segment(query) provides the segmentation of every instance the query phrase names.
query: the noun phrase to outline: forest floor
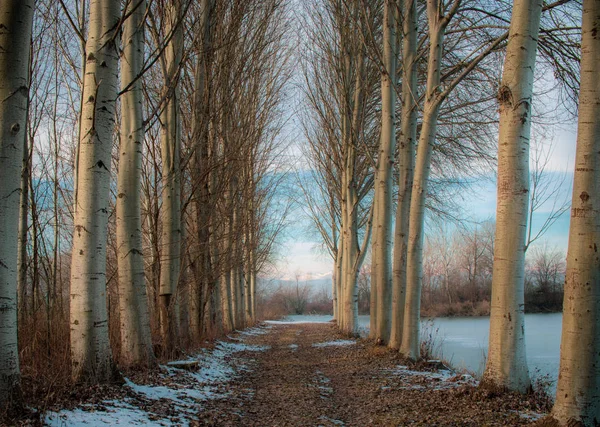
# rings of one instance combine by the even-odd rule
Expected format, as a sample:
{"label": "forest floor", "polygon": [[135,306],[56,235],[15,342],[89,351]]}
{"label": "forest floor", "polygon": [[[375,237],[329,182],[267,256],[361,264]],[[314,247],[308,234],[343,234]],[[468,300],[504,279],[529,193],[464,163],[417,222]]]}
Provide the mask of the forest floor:
{"label": "forest floor", "polygon": [[477,387],[477,382],[471,376],[446,370],[426,370],[424,365],[409,366],[397,353],[374,345],[368,340],[349,340],[339,334],[332,323],[303,323],[269,322],[260,326],[230,335],[227,340],[219,341],[184,363],[167,365],[158,375],[127,379],[125,385],[103,400],[82,401],[70,408],[46,412],[44,419],[45,424],[60,426],[129,424],[133,425],[302,426],[432,425],[512,426],[530,424],[544,415],[533,397],[491,392]]}

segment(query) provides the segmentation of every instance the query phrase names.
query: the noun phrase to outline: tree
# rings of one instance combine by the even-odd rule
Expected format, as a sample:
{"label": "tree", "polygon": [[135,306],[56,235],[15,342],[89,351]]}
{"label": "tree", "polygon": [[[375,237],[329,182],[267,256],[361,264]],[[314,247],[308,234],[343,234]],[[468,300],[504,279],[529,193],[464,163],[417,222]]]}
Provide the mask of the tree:
{"label": "tree", "polygon": [[206,310],[210,296],[213,292],[213,284],[209,277],[210,267],[210,241],[209,237],[210,205],[208,170],[209,170],[209,132],[211,97],[210,90],[211,86],[210,82],[212,51],[211,45],[212,40],[215,0],[203,0],[201,3],[199,36],[201,41],[197,59],[194,81],[193,128],[192,133],[193,142],[192,169],[190,173],[192,181],[192,187],[194,194],[198,260],[192,263],[196,276],[190,287],[189,305],[190,319],[190,334],[193,340],[198,340],[202,333]]}
{"label": "tree", "polygon": [[600,71],[600,40],[597,34],[600,23],[600,4],[596,1],[584,0],[581,51],[581,81],[579,105],[578,132],[567,259],[559,376],[552,416],[562,425],[574,425],[595,426],[600,422],[600,289],[598,285],[600,274],[600,264],[597,252],[600,244],[600,202],[598,198],[600,191],[600,126],[600,82],[598,78]]}
{"label": "tree", "polygon": [[181,151],[180,89],[179,84],[183,51],[183,13],[182,0],[165,2],[163,19],[167,41],[161,63],[164,82],[163,96],[166,102],[160,114],[161,134],[162,182],[162,217],[163,229],[161,239],[162,250],[160,254],[161,268],[159,299],[160,309],[160,329],[165,353],[170,353],[174,350],[176,331],[176,324],[172,297],[176,292],[180,274],[181,258],[181,171],[180,167]]}
{"label": "tree", "polygon": [[123,92],[121,96],[121,116],[119,161],[116,208],[119,293],[119,310],[121,326],[121,343],[120,364],[124,367],[137,367],[155,364],[151,338],[149,312],[146,291],[142,239],[141,208],[141,168],[144,133],[142,99],[142,83],[141,76],[144,58],[144,23],[146,12],[146,1],[128,0],[126,12],[130,16],[124,21],[123,36],[123,53],[121,57],[121,86]]}
{"label": "tree", "polygon": [[545,294],[550,293],[555,293],[562,284],[565,270],[564,254],[556,249],[551,249],[546,241],[543,245],[533,247],[531,253],[532,258],[530,268],[530,273],[533,279],[534,284],[538,291]]}
{"label": "tree", "polygon": [[524,335],[524,275],[529,187],[529,148],[533,79],[542,2],[538,0],[532,1],[514,0],[513,9],[502,81],[498,93],[500,113],[498,156],[498,186],[490,326],[489,353],[483,383],[525,393],[530,388],[530,382],[526,359]]}
{"label": "tree", "polygon": [[419,146],[415,165],[414,178],[412,185],[409,219],[409,230],[407,250],[407,277],[403,331],[400,352],[408,358],[415,360],[420,357],[419,335],[420,321],[420,305],[422,278],[422,258],[424,229],[425,204],[430,168],[432,147],[436,137],[436,130],[440,107],[444,97],[438,91],[441,80],[441,66],[445,32],[450,21],[456,13],[460,4],[460,0],[454,0],[447,11],[443,0],[429,0],[427,4],[427,14],[429,25],[429,41],[430,45],[427,68],[427,82],[422,129],[419,138]]}
{"label": "tree", "polygon": [[362,4],[357,0],[348,3],[331,1],[316,5],[309,13],[314,32],[309,33],[312,48],[308,50],[304,75],[307,85],[306,95],[310,112],[305,128],[308,141],[309,160],[315,170],[316,182],[322,187],[316,199],[326,204],[327,208],[313,209],[310,215],[334,259],[335,314],[338,327],[347,334],[356,334],[358,326],[358,295],[357,278],[370,238],[370,220],[374,210],[364,206],[373,185],[372,170],[373,147],[371,142],[379,135],[376,87],[381,84],[375,79],[381,77],[366,55],[365,45],[361,37],[374,22],[377,8]]}
{"label": "tree", "polygon": [[383,68],[381,72],[381,97],[382,101],[381,122],[381,134],[379,152],[375,174],[375,191],[373,203],[374,215],[373,220],[372,259],[372,282],[377,293],[375,309],[376,313],[375,331],[370,335],[381,344],[388,344],[390,337],[392,298],[392,206],[394,157],[396,142],[396,113],[397,24],[400,17],[399,8],[396,0],[385,0],[383,16]]}
{"label": "tree", "polygon": [[20,196],[20,181],[23,152],[27,131],[27,116],[29,83],[29,57],[33,15],[33,0],[10,0],[0,3],[0,183],[0,242],[0,298],[2,302],[0,306],[0,404],[4,405],[13,398],[20,385],[20,375],[17,333],[17,252]]}
{"label": "tree", "polygon": [[118,36],[120,13],[120,0],[91,0],[89,11],[89,30],[86,46],[86,62],[82,98],[76,181],[73,246],[72,251],[70,305],[72,375],[75,381],[93,382],[110,380],[114,372],[109,340],[106,295],[106,250],[111,159],[115,118],[115,107],[118,90]]}
{"label": "tree", "polygon": [[398,168],[399,172],[398,185],[398,201],[396,211],[394,237],[392,288],[392,311],[390,341],[388,345],[392,348],[399,349],[402,343],[405,303],[406,281],[406,262],[409,226],[409,214],[414,168],[414,155],[417,131],[417,31],[417,7],[416,0],[403,0],[402,38],[403,42],[402,59],[402,87],[401,128],[399,138]]}
{"label": "tree", "polygon": [[[470,159],[479,160],[487,156],[485,141],[471,142],[466,146],[458,142],[454,130],[465,126],[470,132],[487,128],[485,124],[489,119],[465,121],[459,117],[467,111],[474,114],[489,102],[489,97],[477,80],[488,80],[493,73],[486,64],[486,59],[501,46],[508,34],[497,31],[500,26],[494,20],[501,20],[501,13],[485,14],[479,17],[468,15],[476,10],[471,8],[469,2],[459,0],[449,1],[432,0],[427,2],[427,16],[429,40],[426,86],[423,96],[423,115],[418,147],[414,164],[414,173],[410,198],[408,237],[406,247],[406,286],[402,338],[400,353],[411,359],[419,359],[420,300],[423,272],[422,255],[426,206],[426,197],[434,195],[439,189],[430,184],[433,154],[436,150],[448,163],[437,165],[439,169],[451,170],[456,165],[463,165]],[[492,20],[481,26],[491,31],[482,31],[482,37],[473,49],[472,39],[458,36],[469,30],[472,19]],[[445,113],[446,135],[438,134],[439,120]],[[445,46],[446,32],[449,25],[453,25],[451,42],[450,46]],[[472,105],[478,105],[477,111],[469,110]],[[470,40],[467,45],[462,46],[462,40]],[[474,89],[479,98],[473,101]],[[442,147],[442,141],[448,143],[450,147]],[[469,141],[471,137],[465,135],[464,140]],[[450,99],[451,92],[456,95]],[[405,254],[396,254],[401,258]],[[462,90],[455,91],[458,86]]]}

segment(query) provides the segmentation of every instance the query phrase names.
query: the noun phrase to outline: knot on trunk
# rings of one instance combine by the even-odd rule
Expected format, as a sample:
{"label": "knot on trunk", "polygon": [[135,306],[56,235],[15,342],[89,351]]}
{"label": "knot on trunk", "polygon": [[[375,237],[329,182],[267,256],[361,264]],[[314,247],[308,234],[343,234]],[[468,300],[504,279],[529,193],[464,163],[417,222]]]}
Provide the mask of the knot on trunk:
{"label": "knot on trunk", "polygon": [[512,92],[510,88],[506,85],[503,85],[499,88],[498,93],[498,100],[501,106],[502,105],[512,105],[513,101],[512,100]]}

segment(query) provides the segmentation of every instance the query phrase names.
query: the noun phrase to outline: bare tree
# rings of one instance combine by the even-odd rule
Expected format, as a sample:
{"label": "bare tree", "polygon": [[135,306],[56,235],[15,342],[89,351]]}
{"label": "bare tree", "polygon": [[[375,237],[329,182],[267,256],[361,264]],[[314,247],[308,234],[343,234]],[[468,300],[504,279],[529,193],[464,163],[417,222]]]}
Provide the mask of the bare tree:
{"label": "bare tree", "polygon": [[0,33],[0,135],[1,140],[0,171],[1,192],[0,203],[0,234],[2,242],[0,256],[0,297],[2,301],[0,312],[0,404],[4,405],[13,398],[19,389],[20,383],[19,357],[17,335],[17,254],[19,214],[20,176],[27,128],[26,124],[29,86],[29,49],[32,29],[33,13],[33,1],[11,0],[0,4],[0,19],[3,29]]}
{"label": "bare tree", "polygon": [[86,44],[86,64],[83,87],[83,102],[81,106],[80,139],[78,148],[77,189],[75,196],[74,231],[71,270],[71,297],[70,301],[72,374],[74,379],[80,381],[108,381],[114,373],[109,338],[106,299],[106,248],[109,202],[110,173],[116,99],[118,91],[118,63],[117,34],[120,17],[120,2],[116,0],[105,1],[93,0],[90,4],[89,32]]}
{"label": "bare tree", "polygon": [[489,351],[483,382],[523,393],[530,387],[530,382],[525,353],[524,328],[524,270],[529,190],[529,146],[533,81],[533,72],[536,58],[537,42],[542,5],[541,1],[525,1],[515,0],[513,10],[502,81],[498,94],[500,105],[500,119],[498,165],[498,193],[490,323]]}
{"label": "bare tree", "polygon": [[600,377],[600,342],[598,333],[599,327],[600,290],[598,284],[599,267],[597,249],[600,230],[598,195],[599,176],[598,153],[600,149],[600,129],[598,125],[600,94],[598,90],[598,75],[600,71],[600,40],[596,34],[600,23],[600,4],[595,1],[584,0],[581,53],[581,86],[579,98],[579,110],[577,148],[575,164],[564,301],[559,378],[552,415],[561,425],[576,424],[594,426],[600,419],[600,395],[598,381]]}
{"label": "bare tree", "polygon": [[129,0],[126,11],[129,16],[124,22],[123,39],[123,53],[121,59],[121,86],[125,91],[121,97],[121,127],[116,209],[118,262],[119,272],[119,311],[121,326],[121,343],[120,364],[125,367],[147,366],[155,363],[152,345],[148,304],[146,291],[142,241],[141,206],[141,194],[140,190],[142,153],[144,135],[143,120],[141,74],[143,66],[144,38],[144,19],[147,11],[145,1]]}

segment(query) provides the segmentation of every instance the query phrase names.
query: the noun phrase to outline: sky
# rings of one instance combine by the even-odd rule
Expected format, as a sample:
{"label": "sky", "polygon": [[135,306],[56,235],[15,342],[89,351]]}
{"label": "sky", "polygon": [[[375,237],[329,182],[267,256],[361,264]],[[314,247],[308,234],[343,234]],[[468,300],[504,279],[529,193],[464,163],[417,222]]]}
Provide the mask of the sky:
{"label": "sky", "polygon": [[[327,252],[323,250],[322,243],[315,232],[311,230],[310,221],[304,215],[300,207],[294,210],[291,228],[280,250],[280,254],[274,278],[281,280],[294,280],[298,272],[302,280],[320,280],[324,282],[330,280],[333,264]],[[565,175],[565,183],[559,196],[561,200],[570,198],[575,156],[576,126],[574,122],[555,125],[544,125],[544,132],[552,142],[551,152],[545,174],[553,180]],[[464,195],[464,211],[472,221],[483,221],[495,218],[496,202],[496,185],[494,176],[487,180],[483,180],[468,193]],[[567,211],[544,235],[536,244],[548,243],[551,248],[555,248],[566,253],[568,242],[569,212]],[[549,201],[535,213],[533,219],[533,230],[539,228],[551,210],[552,205]],[[291,145],[290,157],[301,156],[297,146]]]}

